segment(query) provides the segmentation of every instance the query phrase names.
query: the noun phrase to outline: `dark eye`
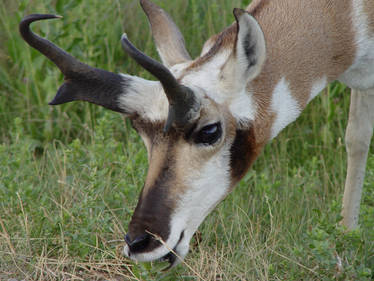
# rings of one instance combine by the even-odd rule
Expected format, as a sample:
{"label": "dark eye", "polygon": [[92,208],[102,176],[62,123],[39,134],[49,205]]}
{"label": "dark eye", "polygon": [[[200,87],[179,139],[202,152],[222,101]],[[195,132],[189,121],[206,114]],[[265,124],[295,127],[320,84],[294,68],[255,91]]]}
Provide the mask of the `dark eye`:
{"label": "dark eye", "polygon": [[196,134],[194,139],[195,143],[200,144],[211,145],[217,142],[220,138],[222,134],[222,132],[221,123],[216,123],[204,127]]}

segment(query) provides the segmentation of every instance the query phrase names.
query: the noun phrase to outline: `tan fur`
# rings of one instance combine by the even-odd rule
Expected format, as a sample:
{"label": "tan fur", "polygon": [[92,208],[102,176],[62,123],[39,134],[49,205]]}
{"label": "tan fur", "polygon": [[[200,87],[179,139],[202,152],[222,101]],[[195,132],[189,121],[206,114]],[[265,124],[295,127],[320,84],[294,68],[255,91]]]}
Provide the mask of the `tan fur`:
{"label": "tan fur", "polygon": [[221,152],[223,148],[227,143],[231,144],[235,136],[236,122],[233,116],[227,111],[222,112],[222,111],[214,102],[205,100],[211,104],[202,111],[199,123],[201,127],[207,125],[207,120],[209,125],[216,115],[216,121],[221,120],[223,125],[224,133],[220,142],[208,149],[205,147],[201,147],[188,143],[181,144],[177,149],[176,160],[177,158],[175,173],[176,171],[176,178],[181,179],[182,184],[179,188],[172,191],[177,195],[182,195],[188,186],[184,185],[184,180],[195,177],[199,177],[198,173],[208,161],[213,156]]}
{"label": "tan fur", "polygon": [[[171,199],[182,195],[187,187],[184,183],[185,180],[200,170],[205,163],[214,155],[219,152],[224,144],[223,140],[231,142],[235,136],[236,122],[233,116],[227,111],[222,112],[222,109],[215,103],[209,99],[203,99],[202,103],[204,104],[200,117],[197,123],[197,129],[210,124],[213,120],[222,121],[224,127],[225,133],[220,143],[208,149],[205,147],[199,147],[191,143],[185,141],[181,136],[177,137],[177,133],[173,133],[169,135],[165,135],[161,129],[155,130],[154,126],[158,128],[162,125],[155,125],[149,123],[137,122],[132,123],[142,137],[149,143],[146,143],[149,160],[149,167],[146,179],[142,193],[142,198],[146,197],[150,190],[156,186],[156,182],[162,173],[162,169],[168,164],[170,169],[173,169],[174,177],[167,180],[168,196]],[[149,136],[152,129],[153,135]]]}
{"label": "tan fur", "polygon": [[[254,0],[247,10],[258,22],[265,36],[266,46],[266,61],[259,75],[247,84],[247,90],[252,96],[256,109],[255,119],[244,128],[238,128],[237,122],[224,103],[219,105],[209,98],[202,99],[200,116],[196,124],[195,132],[204,126],[220,121],[224,130],[221,141],[211,146],[200,146],[190,142],[194,139],[187,140],[179,133],[165,135],[158,126],[146,125],[144,130],[150,140],[150,165],[142,195],[144,206],[138,208],[144,211],[147,204],[155,205],[155,201],[160,200],[172,213],[178,201],[184,207],[183,196],[199,179],[204,178],[201,171],[207,167],[215,172],[216,166],[208,166],[218,160],[227,159],[222,156],[230,156],[230,164],[216,169],[222,173],[230,172],[230,187],[226,192],[230,192],[235,185],[245,174],[271,136],[272,127],[277,117],[271,108],[274,90],[279,82],[283,79],[287,82],[292,96],[302,110],[309,101],[312,90],[316,83],[325,78],[329,82],[335,80],[353,64],[356,53],[354,24],[352,0]],[[201,56],[194,61],[177,76],[181,82],[188,74],[207,70],[202,66],[223,54],[228,55],[230,51],[234,51],[237,38],[237,24],[236,22],[206,42]],[[150,17],[151,25],[155,25],[154,32],[159,32],[155,39],[158,46],[162,46],[162,40],[168,40],[167,34],[174,31],[168,31],[162,36],[163,29],[169,28],[163,13]],[[372,16],[374,9],[374,0],[364,0],[365,11]],[[155,190],[163,192],[159,197],[155,196]],[[373,20],[368,24],[374,29]],[[151,126],[147,134],[146,126]],[[161,14],[161,21],[156,20]]]}
{"label": "tan fur", "polygon": [[[234,24],[227,28],[219,34],[212,37],[207,41],[213,41],[211,40],[216,39],[216,41],[207,53],[197,59],[185,70],[186,72],[191,71],[195,71],[204,64],[208,62],[212,59],[220,52],[229,49],[233,48],[236,36],[236,32],[237,28]],[[210,44],[210,42],[207,43]]]}
{"label": "tan fur", "polygon": [[302,109],[306,106],[314,82],[326,76],[329,81],[333,81],[353,63],[355,51],[353,25],[350,15],[352,9],[351,0],[344,0],[334,1],[330,0],[310,1],[278,0],[262,0],[253,7],[249,5],[248,10],[257,19],[265,34],[267,45],[267,61],[261,74],[249,86],[253,93],[256,100],[260,102],[259,114],[256,121],[259,132],[257,139],[265,141],[269,134],[273,116],[269,109],[272,93],[276,84],[283,76],[290,84],[290,90]]}
{"label": "tan fur", "polygon": [[[260,144],[266,143],[270,135],[270,131],[275,115],[270,111],[271,96],[277,83],[284,77],[290,85],[290,90],[302,109],[307,105],[313,83],[326,76],[329,83],[334,80],[347,69],[354,62],[355,50],[353,23],[351,16],[352,6],[352,0],[341,0],[337,1],[329,0],[310,1],[280,0],[255,0],[247,9],[258,21],[265,35],[267,47],[267,58],[263,70],[259,76],[249,84],[248,88],[253,95],[255,100],[259,105],[257,117],[255,121],[256,133],[256,138]],[[211,46],[211,40],[216,39],[215,43],[208,52],[193,62],[186,71],[196,71],[205,63],[211,60],[219,53],[227,49],[233,48],[236,37],[236,24],[233,24],[219,34],[212,37],[208,41]],[[366,8],[372,10],[374,1],[366,0]]]}
{"label": "tan fur", "polygon": [[151,151],[148,152],[149,162],[149,166],[146,179],[144,186],[143,192],[143,196],[147,196],[148,190],[154,186],[155,182],[161,173],[162,168],[167,158],[167,152],[168,144],[166,143],[159,143],[156,145],[152,145]]}
{"label": "tan fur", "polygon": [[368,24],[370,28],[371,34],[372,32],[374,36],[374,1],[372,0],[364,0],[364,11],[368,16]]}

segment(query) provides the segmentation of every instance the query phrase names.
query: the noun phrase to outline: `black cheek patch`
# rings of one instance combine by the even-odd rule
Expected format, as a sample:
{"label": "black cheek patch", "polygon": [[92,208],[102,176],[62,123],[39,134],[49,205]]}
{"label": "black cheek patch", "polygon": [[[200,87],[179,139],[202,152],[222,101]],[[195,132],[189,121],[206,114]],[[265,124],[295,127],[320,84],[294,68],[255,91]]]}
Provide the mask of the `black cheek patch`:
{"label": "black cheek patch", "polygon": [[230,160],[232,183],[236,184],[246,173],[259,154],[259,149],[257,145],[256,147],[256,142],[253,128],[247,130],[237,130],[235,139],[231,147],[230,152],[231,155]]}

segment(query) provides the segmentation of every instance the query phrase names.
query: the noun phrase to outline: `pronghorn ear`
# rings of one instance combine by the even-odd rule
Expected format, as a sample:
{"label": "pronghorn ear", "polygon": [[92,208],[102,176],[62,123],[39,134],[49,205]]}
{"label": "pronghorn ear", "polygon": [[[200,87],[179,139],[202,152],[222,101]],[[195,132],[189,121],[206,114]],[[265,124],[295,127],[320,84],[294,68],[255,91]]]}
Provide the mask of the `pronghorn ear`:
{"label": "pronghorn ear", "polygon": [[237,85],[246,85],[245,81],[247,82],[255,78],[259,74],[266,59],[266,47],[264,35],[257,21],[247,12],[241,9],[234,9],[234,14],[237,24],[237,36],[233,51],[222,71],[223,77],[225,79],[233,81]]}
{"label": "pronghorn ear", "polygon": [[179,29],[169,15],[162,9],[150,1],[148,0],[140,0],[140,3],[148,18],[151,28],[154,40],[159,54],[164,65],[168,67],[168,68],[176,64],[185,62],[191,60],[190,56],[185,47],[184,39]]}

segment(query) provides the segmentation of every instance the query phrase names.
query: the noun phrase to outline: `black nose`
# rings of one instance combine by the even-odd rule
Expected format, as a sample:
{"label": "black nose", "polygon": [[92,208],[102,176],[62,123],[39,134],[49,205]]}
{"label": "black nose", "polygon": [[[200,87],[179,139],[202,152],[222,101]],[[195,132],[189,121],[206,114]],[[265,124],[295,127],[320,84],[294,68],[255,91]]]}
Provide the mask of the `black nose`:
{"label": "black nose", "polygon": [[125,241],[129,247],[131,252],[137,252],[141,251],[145,249],[149,243],[151,239],[151,237],[150,235],[146,233],[147,234],[143,234],[136,237],[132,240],[130,235],[128,234],[125,235]]}

